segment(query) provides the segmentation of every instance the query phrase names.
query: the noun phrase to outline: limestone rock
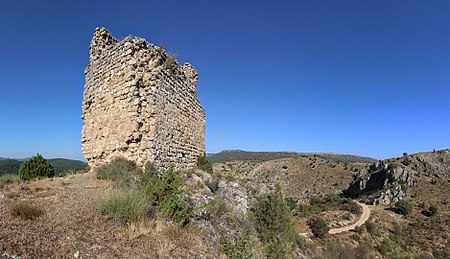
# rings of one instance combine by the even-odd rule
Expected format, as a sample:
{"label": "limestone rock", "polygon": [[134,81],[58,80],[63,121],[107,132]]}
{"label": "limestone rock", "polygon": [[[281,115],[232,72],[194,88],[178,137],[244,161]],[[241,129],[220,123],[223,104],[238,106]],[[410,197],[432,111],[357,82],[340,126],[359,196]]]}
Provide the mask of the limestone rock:
{"label": "limestone rock", "polygon": [[90,166],[97,166],[110,161],[114,156],[121,156],[127,159],[135,161],[141,168],[148,161],[152,161],[158,169],[167,169],[173,163],[177,169],[184,169],[191,168],[195,165],[197,157],[205,152],[205,113],[197,97],[196,86],[198,75],[193,66],[187,63],[181,68],[178,64],[170,69],[164,69],[164,63],[168,56],[163,49],[152,44],[139,37],[129,36],[119,42],[104,28],[97,28],[90,45],[90,63],[85,70],[86,75],[82,111],[83,126],[82,131],[82,150]]}
{"label": "limestone rock", "polygon": [[355,178],[345,192],[345,195],[352,198],[358,198],[362,196],[367,196],[370,204],[389,204],[397,201],[403,198],[406,194],[402,187],[410,187],[415,185],[412,175],[415,173],[412,169],[400,164],[386,161],[378,162],[371,165],[368,170],[362,170]]}

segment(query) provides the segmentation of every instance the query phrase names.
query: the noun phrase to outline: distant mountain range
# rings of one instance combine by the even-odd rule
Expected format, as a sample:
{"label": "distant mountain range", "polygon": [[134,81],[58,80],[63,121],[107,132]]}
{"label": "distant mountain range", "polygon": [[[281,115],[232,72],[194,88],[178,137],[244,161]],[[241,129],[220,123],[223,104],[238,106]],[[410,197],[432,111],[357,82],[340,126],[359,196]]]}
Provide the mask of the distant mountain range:
{"label": "distant mountain range", "polygon": [[[56,174],[63,174],[69,171],[83,170],[87,167],[87,163],[78,160],[74,160],[61,158],[55,158],[51,159],[46,159],[53,165]],[[20,164],[27,159],[15,159],[0,157],[0,175],[5,174],[15,174],[19,172]]]}
{"label": "distant mountain range", "polygon": [[219,162],[237,160],[251,160],[264,161],[284,158],[297,157],[303,155],[315,155],[334,160],[342,162],[349,162],[372,163],[378,160],[377,159],[366,157],[359,156],[355,155],[339,154],[335,153],[308,153],[286,152],[258,152],[238,150],[225,150],[215,154],[207,154],[208,160],[215,162]]}

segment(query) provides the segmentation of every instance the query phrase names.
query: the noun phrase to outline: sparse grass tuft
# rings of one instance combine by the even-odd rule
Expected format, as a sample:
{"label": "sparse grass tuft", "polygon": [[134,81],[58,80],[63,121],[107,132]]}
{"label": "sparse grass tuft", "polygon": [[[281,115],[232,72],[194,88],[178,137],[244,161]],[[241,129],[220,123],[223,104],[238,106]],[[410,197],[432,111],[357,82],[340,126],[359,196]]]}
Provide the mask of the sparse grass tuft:
{"label": "sparse grass tuft", "polygon": [[45,211],[41,208],[35,205],[31,205],[31,203],[23,201],[20,201],[11,206],[10,210],[12,215],[18,217],[19,217],[24,220],[33,220],[44,214]]}
{"label": "sparse grass tuft", "polygon": [[20,178],[19,178],[18,174],[2,174],[4,175],[0,175],[0,186],[4,185],[9,184],[20,182]]}
{"label": "sparse grass tuft", "polygon": [[147,211],[149,211],[150,205],[144,194],[135,190],[115,190],[108,195],[100,201],[99,205],[100,212],[105,215],[109,216],[113,219],[118,222],[125,223],[130,223],[138,221],[146,216]]}

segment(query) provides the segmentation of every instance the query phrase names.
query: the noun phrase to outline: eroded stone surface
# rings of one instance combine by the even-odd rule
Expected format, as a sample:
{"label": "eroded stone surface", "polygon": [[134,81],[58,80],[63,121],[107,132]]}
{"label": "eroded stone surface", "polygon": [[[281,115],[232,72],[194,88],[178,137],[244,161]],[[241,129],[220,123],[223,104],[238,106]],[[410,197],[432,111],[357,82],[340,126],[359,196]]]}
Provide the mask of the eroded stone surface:
{"label": "eroded stone surface", "polygon": [[156,167],[162,169],[166,168],[173,163],[177,169],[184,169],[193,167],[198,156],[205,152],[205,113],[198,99],[196,89],[198,74],[191,64],[187,63],[180,67],[177,62],[172,66],[167,66],[165,62],[169,56],[163,49],[152,44],[139,37],[129,36],[119,42],[104,28],[97,28],[90,45],[90,63],[85,70],[86,75],[82,111],[83,126],[82,131],[82,150],[90,166],[96,166],[111,161],[114,156],[121,156],[134,161],[141,167],[148,161],[153,161]]}

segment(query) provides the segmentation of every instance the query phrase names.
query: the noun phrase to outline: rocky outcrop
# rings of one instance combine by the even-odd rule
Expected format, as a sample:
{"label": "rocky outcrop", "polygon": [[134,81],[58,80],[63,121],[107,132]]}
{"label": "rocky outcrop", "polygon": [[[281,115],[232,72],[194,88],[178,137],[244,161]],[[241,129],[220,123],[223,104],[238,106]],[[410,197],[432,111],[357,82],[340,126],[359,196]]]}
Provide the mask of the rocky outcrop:
{"label": "rocky outcrop", "polygon": [[354,198],[364,197],[367,202],[373,204],[390,204],[406,197],[406,189],[415,185],[418,177],[424,176],[430,178],[446,178],[450,182],[450,150],[442,150],[425,153],[418,153],[397,158],[389,159],[372,164],[369,168],[360,172],[353,180],[348,188],[344,193],[346,196]]}
{"label": "rocky outcrop", "polygon": [[169,55],[160,47],[155,46],[139,37],[129,36],[119,42],[104,28],[97,28],[90,45],[90,63],[84,72],[86,76],[82,112],[83,125],[82,130],[82,150],[90,166],[96,166],[111,161],[114,156],[121,156],[134,161],[141,167],[148,161],[152,161],[157,168],[164,169],[173,164],[179,169],[191,168],[195,165],[197,157],[205,152],[205,113],[197,97],[196,86],[198,75],[193,66],[187,63],[181,66],[176,62],[175,58]]}
{"label": "rocky outcrop", "polygon": [[426,153],[418,153],[411,156],[414,162],[414,166],[424,174],[424,175],[434,177],[445,177],[450,179],[450,150],[445,150],[437,151]]}
{"label": "rocky outcrop", "polygon": [[344,193],[347,197],[358,198],[365,195],[369,203],[374,204],[389,204],[397,201],[405,197],[406,187],[410,187],[415,185],[415,182],[412,176],[415,172],[403,165],[393,162],[384,161],[380,162],[373,163],[368,169],[363,170],[358,174]]}

